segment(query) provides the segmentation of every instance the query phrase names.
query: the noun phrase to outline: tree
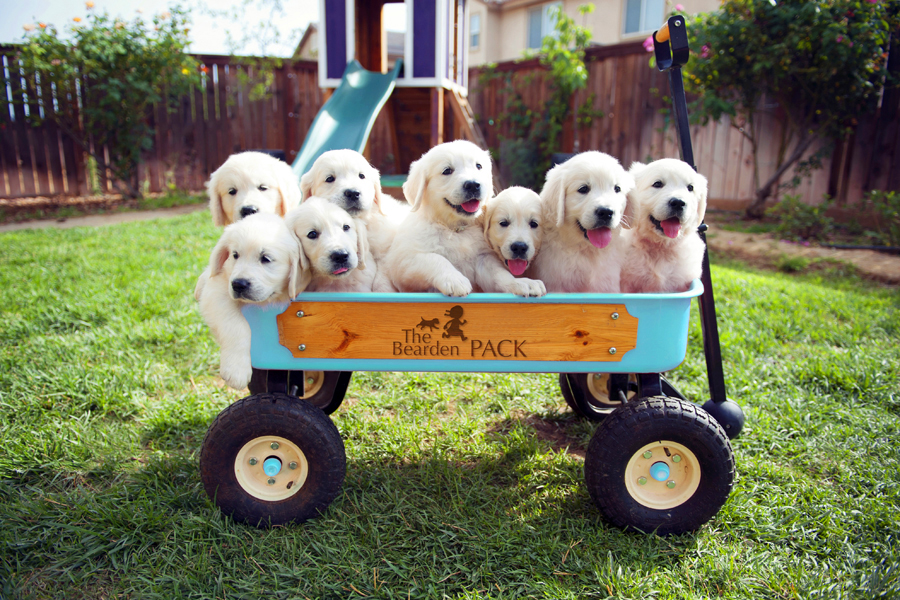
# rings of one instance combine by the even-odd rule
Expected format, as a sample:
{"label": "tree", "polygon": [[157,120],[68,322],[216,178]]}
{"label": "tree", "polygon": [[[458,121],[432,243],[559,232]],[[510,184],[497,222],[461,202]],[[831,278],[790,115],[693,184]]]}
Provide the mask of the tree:
{"label": "tree", "polygon": [[[891,35],[897,35],[900,22],[900,0],[725,0],[719,10],[696,16],[688,28],[693,55],[685,68],[687,90],[698,98],[692,108],[693,115],[704,123],[726,115],[751,144],[754,163],[755,198],[747,210],[748,217],[760,217],[775,185],[788,169],[801,165],[803,156],[818,143],[839,140],[855,127],[858,116],[874,111],[885,82],[892,83],[886,68]],[[775,171],[766,181],[760,181],[756,119],[760,104],[764,100],[778,103],[785,117]]]}
{"label": "tree", "polygon": [[149,25],[139,17],[129,23],[91,11],[85,24],[77,17],[62,36],[54,26],[41,24],[27,32],[18,54],[25,85],[17,101],[29,103],[39,98],[45,106],[52,101],[55,110],[31,111],[28,119],[36,123],[45,118],[51,119],[97,161],[98,166],[112,173],[117,187],[128,197],[139,197],[138,167],[142,152],[152,147],[155,133],[148,118],[152,107],[160,103],[170,108],[200,80],[197,63],[186,52],[189,19],[185,13],[177,8],[154,17]]}

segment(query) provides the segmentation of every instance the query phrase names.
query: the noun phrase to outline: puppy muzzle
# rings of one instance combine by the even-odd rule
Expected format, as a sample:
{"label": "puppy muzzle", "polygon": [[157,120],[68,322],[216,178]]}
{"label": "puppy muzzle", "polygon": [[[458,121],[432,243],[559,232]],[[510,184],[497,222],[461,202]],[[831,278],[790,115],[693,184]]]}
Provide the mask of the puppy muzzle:
{"label": "puppy muzzle", "polygon": [[240,209],[239,214],[240,212],[240,218],[242,219],[246,217],[259,212],[258,207],[249,205],[248,206],[244,206]]}
{"label": "puppy muzzle", "polygon": [[341,197],[342,208],[349,213],[352,214],[359,212],[362,208],[360,201],[360,191],[353,189],[345,189]]}
{"label": "puppy muzzle", "polygon": [[345,250],[337,250],[330,253],[329,258],[331,265],[330,274],[337,277],[342,276],[350,272],[351,268],[350,259],[350,253]]}
{"label": "puppy muzzle", "polygon": [[238,278],[231,281],[231,294],[233,298],[238,300],[257,301],[255,297],[255,290],[252,285],[252,282],[247,279],[242,278]]}

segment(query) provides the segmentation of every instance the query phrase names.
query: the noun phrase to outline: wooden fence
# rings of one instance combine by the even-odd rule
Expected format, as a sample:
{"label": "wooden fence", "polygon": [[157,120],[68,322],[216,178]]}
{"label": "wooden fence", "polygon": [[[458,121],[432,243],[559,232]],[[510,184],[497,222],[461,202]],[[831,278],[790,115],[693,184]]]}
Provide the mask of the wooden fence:
{"label": "wooden fence", "polygon": [[[580,105],[593,96],[593,110],[602,116],[594,119],[589,127],[579,131],[580,150],[601,150],[617,157],[627,168],[632,162],[679,156],[674,127],[666,111],[669,91],[667,76],[649,65],[649,56],[640,42],[589,49],[586,56],[589,73],[587,89],[578,93],[575,102]],[[814,171],[792,193],[800,193],[807,203],[817,204],[826,193],[837,199],[839,205],[851,205],[870,189],[900,189],[900,120],[897,113],[900,95],[893,89],[885,94],[878,113],[861,117],[855,134],[840,144],[824,159],[822,168]],[[750,202],[756,189],[750,143],[727,119],[704,126],[691,126],[695,161],[699,171],[709,178],[711,204],[720,208],[739,209]],[[496,148],[511,131],[510,119],[504,119],[509,101],[516,95],[539,116],[550,92],[545,82],[547,71],[535,60],[499,64],[490,69],[472,69],[469,98],[489,145]],[[755,123],[758,128],[760,171],[762,181],[774,173],[783,119],[778,105],[763,105]],[[573,136],[571,125],[564,131],[560,152],[572,152]],[[790,169],[781,181],[788,182],[793,175]]]}
{"label": "wooden fence", "polygon": [[[317,63],[309,61],[287,62],[276,71],[271,95],[263,100],[251,100],[247,86],[240,83],[239,73],[248,68],[225,56],[196,56],[205,69],[205,85],[183,98],[174,114],[158,108],[152,116],[156,133],[155,146],[145,155],[139,176],[146,191],[159,192],[171,187],[201,191],[210,174],[232,153],[252,149],[283,149],[290,163],[298,152],[311,123],[324,101],[317,83]],[[669,87],[665,75],[649,67],[647,54],[639,42],[590,49],[587,56],[589,72],[588,88],[575,99],[580,104],[592,96],[597,118],[579,133],[580,150],[598,149],[616,156],[627,167],[632,161],[678,156],[673,126],[664,112]],[[90,178],[85,151],[50,121],[33,128],[25,118],[34,111],[53,111],[53,104],[34,97],[28,106],[8,102],[22,83],[11,47],[0,48],[0,198],[85,195],[97,191],[108,194],[114,187],[102,172]],[[838,146],[810,178],[805,179],[798,190],[808,202],[816,203],[827,193],[850,205],[870,189],[900,189],[900,120],[897,113],[900,93],[888,92],[877,115],[862,117],[854,135]],[[471,69],[469,99],[490,147],[497,148],[504,136],[509,137],[508,102],[516,92],[539,120],[549,93],[545,80],[547,73],[536,60],[497,64],[489,77],[484,69]],[[750,144],[726,121],[691,128],[696,164],[710,180],[710,197],[715,207],[740,208],[752,198],[754,186]],[[782,120],[777,106],[765,106],[755,126],[760,127],[762,177],[772,172]],[[393,166],[388,118],[382,113],[376,121],[367,151],[372,163],[386,174]],[[566,127],[559,151],[572,151],[572,127]]]}

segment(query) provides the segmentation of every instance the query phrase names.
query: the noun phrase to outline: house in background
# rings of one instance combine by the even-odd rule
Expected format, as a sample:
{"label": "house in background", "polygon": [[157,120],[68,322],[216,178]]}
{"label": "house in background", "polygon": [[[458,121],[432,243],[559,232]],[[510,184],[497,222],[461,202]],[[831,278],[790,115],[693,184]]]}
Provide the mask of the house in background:
{"label": "house in background", "polygon": [[[297,46],[292,57],[293,60],[317,60],[319,47],[318,36],[318,27],[317,23],[310,23]],[[388,71],[392,69],[397,59],[403,57],[405,41],[405,31],[398,31],[388,30],[385,32],[387,51],[387,64],[385,68]]]}
{"label": "house in background", "polygon": [[[676,3],[663,0],[554,0],[549,2],[538,0],[470,0],[468,40],[469,65],[473,67],[482,64],[520,59],[527,49],[540,49],[542,38],[553,31],[552,8],[561,6],[566,14],[576,19],[576,24],[592,30],[592,44],[604,45],[643,40],[662,25],[669,13],[674,10]],[[719,0],[678,0],[685,15],[716,10],[719,6]],[[578,6],[593,1],[595,8],[593,13],[582,16],[578,14]]]}

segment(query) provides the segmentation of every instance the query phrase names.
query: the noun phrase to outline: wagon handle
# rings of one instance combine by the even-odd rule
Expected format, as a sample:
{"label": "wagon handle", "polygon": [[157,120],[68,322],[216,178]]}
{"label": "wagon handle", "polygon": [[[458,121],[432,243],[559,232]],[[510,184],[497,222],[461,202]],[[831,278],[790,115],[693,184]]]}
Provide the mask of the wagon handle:
{"label": "wagon handle", "polygon": [[654,33],[654,37],[655,41],[662,43],[667,42],[670,38],[668,24],[669,23],[665,23],[658,31]]}

